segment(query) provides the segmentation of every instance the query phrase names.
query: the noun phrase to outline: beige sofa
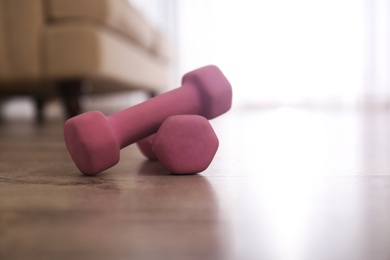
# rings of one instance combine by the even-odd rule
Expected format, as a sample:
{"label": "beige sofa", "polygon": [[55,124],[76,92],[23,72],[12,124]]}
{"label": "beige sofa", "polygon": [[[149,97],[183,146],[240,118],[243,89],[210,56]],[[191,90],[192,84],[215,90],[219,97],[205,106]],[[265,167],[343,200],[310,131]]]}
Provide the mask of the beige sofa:
{"label": "beige sofa", "polygon": [[[37,108],[37,119],[42,121],[42,109],[46,100],[56,95],[61,96],[69,117],[76,115],[82,110],[80,106],[79,98],[82,93],[104,93],[136,89],[144,90],[152,95],[164,91],[169,83],[169,47],[161,33],[151,26],[145,18],[131,6],[127,0],[0,0],[0,99],[17,95],[29,95],[35,99]],[[91,88],[84,88],[86,81]]]}

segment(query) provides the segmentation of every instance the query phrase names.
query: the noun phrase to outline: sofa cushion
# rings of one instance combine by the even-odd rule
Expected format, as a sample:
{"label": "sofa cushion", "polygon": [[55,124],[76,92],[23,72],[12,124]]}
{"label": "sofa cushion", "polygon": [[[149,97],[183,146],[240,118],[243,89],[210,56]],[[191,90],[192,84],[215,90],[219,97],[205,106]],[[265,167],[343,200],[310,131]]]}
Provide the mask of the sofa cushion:
{"label": "sofa cushion", "polygon": [[126,0],[48,0],[48,15],[52,22],[67,21],[73,21],[80,19],[103,24],[128,36],[140,44],[149,49],[154,48],[156,39],[154,30],[140,13]]}
{"label": "sofa cushion", "polygon": [[161,60],[155,58],[138,45],[121,37],[116,37],[115,33],[109,30],[102,30],[89,24],[83,24],[79,26],[74,26],[71,24],[57,24],[46,29],[44,34],[46,75],[49,80],[55,80],[63,78],[83,78],[91,80],[97,83],[104,81],[110,82],[110,84],[103,84],[101,89],[99,84],[95,84],[94,92],[104,92],[123,89],[123,85],[127,88],[132,88],[145,89],[156,92],[161,92],[167,87],[168,81],[168,66],[164,66]]}

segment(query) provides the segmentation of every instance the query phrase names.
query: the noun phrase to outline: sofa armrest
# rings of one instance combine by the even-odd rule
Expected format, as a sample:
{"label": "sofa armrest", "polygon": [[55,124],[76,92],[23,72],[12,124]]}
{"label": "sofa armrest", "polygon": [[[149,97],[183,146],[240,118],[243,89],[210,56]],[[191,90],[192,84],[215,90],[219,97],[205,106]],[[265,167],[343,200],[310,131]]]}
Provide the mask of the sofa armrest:
{"label": "sofa armrest", "polygon": [[37,79],[41,73],[40,55],[41,49],[41,33],[44,20],[43,1],[19,0],[0,0],[0,81],[27,80]]}

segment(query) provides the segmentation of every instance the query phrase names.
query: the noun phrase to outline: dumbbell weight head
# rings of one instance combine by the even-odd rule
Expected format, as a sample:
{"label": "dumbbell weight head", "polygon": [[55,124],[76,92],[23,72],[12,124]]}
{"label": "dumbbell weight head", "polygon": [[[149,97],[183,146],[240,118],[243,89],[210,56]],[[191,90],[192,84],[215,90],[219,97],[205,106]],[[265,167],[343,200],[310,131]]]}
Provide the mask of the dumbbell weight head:
{"label": "dumbbell weight head", "polygon": [[208,120],[202,116],[196,115],[177,115],[169,117],[165,120],[156,134],[146,138],[137,143],[144,155],[150,159],[158,159],[165,169],[175,174],[191,174],[201,172],[208,168],[216,153],[219,145],[219,140]]}
{"label": "dumbbell weight head", "polygon": [[76,116],[66,122],[64,130],[64,137],[67,148],[74,162],[80,171],[88,175],[100,172],[102,169],[106,169],[118,163],[120,158],[120,146],[116,137],[115,133],[104,115],[98,111],[92,111],[85,114],[88,116]]}
{"label": "dumbbell weight head", "polygon": [[215,65],[210,65],[190,72],[186,74],[182,77],[182,85],[193,85],[197,87],[199,95],[201,95],[202,104],[200,114],[208,119],[212,119],[224,113],[230,109],[232,104],[232,91],[231,87],[226,87],[227,80],[221,71]]}
{"label": "dumbbell weight head", "polygon": [[139,149],[144,156],[150,160],[156,160],[158,159],[152,150],[153,142],[154,138],[156,134],[154,134],[142,139],[136,143]]}

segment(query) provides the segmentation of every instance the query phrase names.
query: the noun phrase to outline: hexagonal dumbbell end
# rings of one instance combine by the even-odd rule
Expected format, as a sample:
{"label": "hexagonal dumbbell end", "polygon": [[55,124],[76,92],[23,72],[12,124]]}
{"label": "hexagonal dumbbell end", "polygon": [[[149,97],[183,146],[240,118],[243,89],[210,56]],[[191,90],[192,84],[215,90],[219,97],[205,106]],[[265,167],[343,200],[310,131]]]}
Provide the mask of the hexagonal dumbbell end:
{"label": "hexagonal dumbbell end", "polygon": [[74,117],[66,122],[64,126],[64,135],[66,146],[73,160],[81,172],[88,175],[93,175],[118,163],[120,156],[120,145],[113,129],[109,124],[108,119],[100,112],[96,111],[92,111],[79,116]]}
{"label": "hexagonal dumbbell end", "polygon": [[219,141],[211,125],[207,119],[198,115],[176,115],[170,117],[165,120],[154,137],[152,145],[152,151],[163,167],[172,173],[177,174],[192,174],[204,171],[211,163],[217,151],[219,145]]}

